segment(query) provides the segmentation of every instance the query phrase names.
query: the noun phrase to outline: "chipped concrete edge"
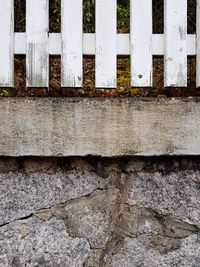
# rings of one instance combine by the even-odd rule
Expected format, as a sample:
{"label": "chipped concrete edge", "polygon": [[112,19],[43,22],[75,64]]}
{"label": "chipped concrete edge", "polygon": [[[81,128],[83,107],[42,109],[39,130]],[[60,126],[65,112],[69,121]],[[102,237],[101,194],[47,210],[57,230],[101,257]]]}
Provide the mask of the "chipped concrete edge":
{"label": "chipped concrete edge", "polygon": [[131,156],[190,155],[200,155],[200,102],[199,98],[175,98],[167,99],[147,98],[143,99],[139,98],[29,98],[0,98],[0,156],[85,156],[89,155],[106,157]]}

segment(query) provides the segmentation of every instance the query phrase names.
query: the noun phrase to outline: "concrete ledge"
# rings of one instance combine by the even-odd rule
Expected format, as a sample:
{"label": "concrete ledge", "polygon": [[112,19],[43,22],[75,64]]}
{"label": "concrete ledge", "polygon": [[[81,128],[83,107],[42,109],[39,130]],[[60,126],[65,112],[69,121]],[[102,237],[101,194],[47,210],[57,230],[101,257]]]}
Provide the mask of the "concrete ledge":
{"label": "concrete ledge", "polygon": [[200,103],[199,99],[166,99],[162,100],[156,99],[142,99],[120,98],[111,99],[99,98],[0,98],[0,155],[7,156],[84,156],[88,155],[111,156],[117,156],[140,155],[144,156],[161,155],[200,155]]}

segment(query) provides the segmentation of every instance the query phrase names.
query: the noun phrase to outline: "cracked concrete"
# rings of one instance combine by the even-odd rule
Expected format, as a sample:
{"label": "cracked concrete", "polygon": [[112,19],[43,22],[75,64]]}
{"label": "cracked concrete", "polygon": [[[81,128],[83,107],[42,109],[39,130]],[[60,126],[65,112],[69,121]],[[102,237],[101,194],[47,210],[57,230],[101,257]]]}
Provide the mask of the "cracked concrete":
{"label": "cracked concrete", "polygon": [[200,214],[199,210],[200,196],[200,159],[196,158],[147,159],[129,158],[125,159],[75,158],[64,159],[34,158],[15,159],[11,158],[1,158],[0,164],[0,267],[29,266],[104,267],[136,267],[140,266],[165,267],[177,266],[184,267],[200,267]]}

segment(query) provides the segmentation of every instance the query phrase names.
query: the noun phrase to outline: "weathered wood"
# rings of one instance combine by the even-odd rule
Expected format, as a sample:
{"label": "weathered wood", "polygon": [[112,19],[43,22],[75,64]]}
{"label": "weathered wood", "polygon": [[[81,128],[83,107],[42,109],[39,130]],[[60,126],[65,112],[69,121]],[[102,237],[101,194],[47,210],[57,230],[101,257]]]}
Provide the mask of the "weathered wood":
{"label": "weathered wood", "polygon": [[153,25],[152,20],[152,0],[140,1],[142,0],[131,1],[131,12],[130,10],[131,18],[130,36],[131,38],[131,86],[138,87],[148,87],[152,86],[152,29]]}
{"label": "weathered wood", "polygon": [[142,155],[142,156],[165,155],[200,155],[200,140],[199,136],[200,126],[200,99],[167,99],[163,100],[155,99],[135,99],[127,98],[123,99],[119,98],[114,99],[60,98],[1,98],[0,101],[0,155],[9,156],[24,156],[28,155],[39,156],[84,156],[88,155],[113,156]]}
{"label": "weathered wood", "polygon": [[[130,35],[128,34],[117,34],[117,55],[130,55]],[[61,55],[61,34],[59,33],[49,33],[49,54],[52,55]],[[83,54],[86,55],[95,55],[95,34],[91,33],[84,33],[83,36]],[[153,55],[157,55],[160,56],[164,55],[164,35],[162,34],[153,34],[152,37],[152,43]],[[26,34],[24,33],[15,33],[15,54],[22,55],[26,53]],[[195,56],[196,54],[196,35],[194,34],[188,34],[187,37],[187,54],[191,56]]]}
{"label": "weathered wood", "polygon": [[197,31],[196,29],[197,35],[197,44],[196,42],[197,46],[196,59],[196,86],[199,87],[200,87],[200,0],[197,0],[197,6],[196,21],[196,25]]}
{"label": "weathered wood", "polygon": [[100,0],[96,0],[96,88],[116,88],[117,73],[116,69],[117,57],[116,49],[117,27],[117,0],[110,0],[104,1]]}
{"label": "weathered wood", "polygon": [[27,42],[27,59],[26,63],[27,67],[27,87],[48,87],[49,83],[49,62],[48,41],[49,9],[49,0],[27,0],[26,3],[26,20]]}
{"label": "weathered wood", "polygon": [[0,87],[12,87],[14,83],[14,51],[13,53],[14,47],[14,1],[12,0],[0,0]]}
{"label": "weathered wood", "polygon": [[165,29],[164,34],[152,34],[152,0],[143,1],[139,0],[130,1],[130,15],[131,19],[130,28],[130,34],[117,34],[116,30],[117,22],[116,10],[117,8],[117,0],[96,0],[96,34],[83,33],[82,28],[83,9],[82,11],[83,0],[62,0],[61,11],[62,25],[62,29],[61,33],[48,33],[49,15],[49,0],[31,0],[27,1],[26,10],[26,33],[14,33],[14,0],[0,0],[0,73],[0,87],[8,87],[13,86],[14,80],[14,54],[25,54],[27,67],[27,87],[49,87],[49,55],[61,55],[62,61],[62,68],[61,83],[63,87],[82,87],[82,71],[83,65],[82,59],[83,55],[95,55],[96,63],[95,69],[96,73],[96,87],[107,88],[112,88],[116,87],[116,63],[117,56],[126,55],[131,56],[131,85],[142,87],[152,85],[152,55],[164,55],[165,72],[164,85],[168,87],[175,86],[187,86],[187,55],[197,55],[197,86],[200,87],[199,46],[200,2],[197,0],[197,34],[187,34],[187,0],[164,0],[165,20]]}
{"label": "weathered wood", "polygon": [[61,83],[63,87],[82,87],[82,72],[83,67],[82,62],[83,54],[82,47],[83,42],[82,38],[83,32],[83,28],[82,24],[83,16],[82,0],[62,0],[61,11],[61,23],[62,27],[61,32],[62,30],[61,37],[61,51],[62,49],[61,58]]}
{"label": "weathered wood", "polygon": [[165,51],[164,55],[165,73],[164,83],[166,87],[172,86],[179,87],[183,87],[187,86],[187,0],[164,0],[165,14]]}

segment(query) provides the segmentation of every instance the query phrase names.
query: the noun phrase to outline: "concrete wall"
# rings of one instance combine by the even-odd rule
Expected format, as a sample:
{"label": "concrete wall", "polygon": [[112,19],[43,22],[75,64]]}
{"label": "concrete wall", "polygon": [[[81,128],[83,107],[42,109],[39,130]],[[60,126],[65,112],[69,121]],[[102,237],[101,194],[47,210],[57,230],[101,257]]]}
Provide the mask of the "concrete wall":
{"label": "concrete wall", "polygon": [[[29,98],[4,98],[0,104],[0,170],[0,267],[30,267],[34,266],[63,267],[200,267],[200,157],[182,156],[186,155],[200,155],[200,103],[198,99],[101,99],[53,98],[49,99]],[[143,156],[167,155],[167,157],[147,157]],[[168,157],[171,155],[178,155],[181,157]],[[133,157],[140,154],[141,158]],[[105,158],[93,156],[107,156]]]}
{"label": "concrete wall", "polygon": [[200,140],[199,136],[200,128],[200,104],[199,99],[188,98],[186,99],[158,99],[108,98],[110,99],[102,98],[36,98],[5,98],[0,100],[0,155],[5,156],[85,156],[89,155],[110,157],[115,156],[127,156],[140,155],[144,156],[161,155],[200,155]]}
{"label": "concrete wall", "polygon": [[118,158],[114,159],[106,158],[9,158],[1,157],[0,162],[0,267],[15,266],[29,266],[98,267],[136,267],[140,266],[165,267],[200,267],[200,158],[183,157],[175,158]]}

